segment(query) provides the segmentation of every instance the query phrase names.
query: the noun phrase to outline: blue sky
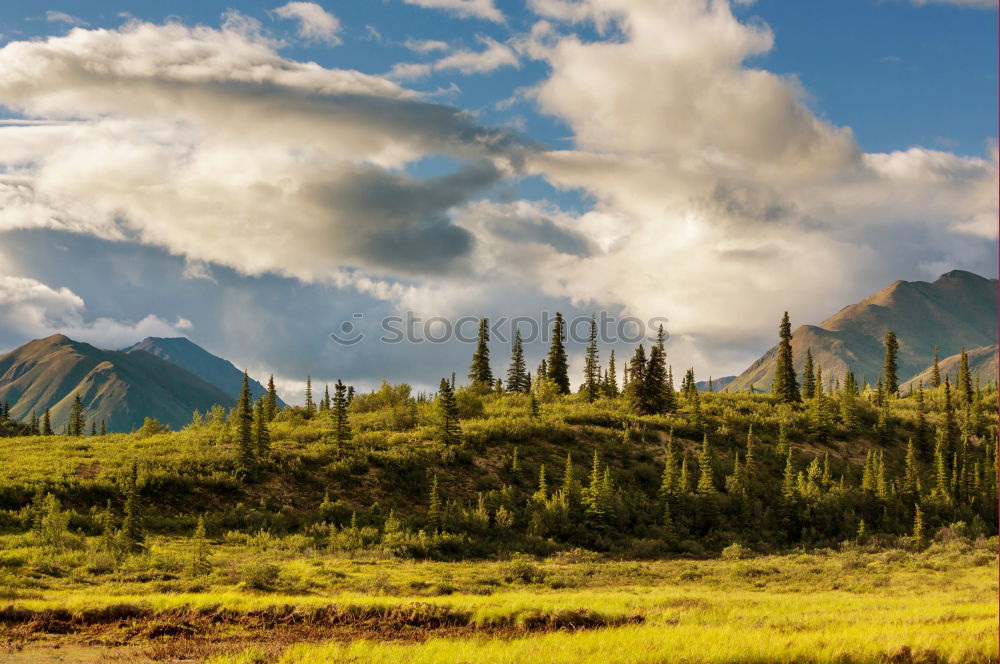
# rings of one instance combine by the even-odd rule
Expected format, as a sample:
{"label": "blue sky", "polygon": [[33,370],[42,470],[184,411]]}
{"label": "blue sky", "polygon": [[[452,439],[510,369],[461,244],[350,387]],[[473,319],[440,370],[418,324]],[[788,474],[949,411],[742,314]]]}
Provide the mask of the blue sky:
{"label": "blue sky", "polygon": [[[929,279],[956,266],[996,277],[997,17],[995,3],[885,1],[709,3],[698,0],[346,1],[313,3],[248,2],[226,3],[5,2],[0,8],[0,67],[17,73],[0,82],[2,115],[36,122],[0,127],[0,266],[1,350],[56,329],[104,345],[128,345],[136,334],[184,334],[242,366],[278,375],[293,400],[304,373],[368,385],[390,376],[428,387],[453,370],[463,375],[469,350],[463,344],[389,348],[373,342],[346,349],[330,342],[327,333],[359,311],[369,326],[383,316],[411,309],[427,315],[532,315],[551,308],[582,315],[595,310],[671,320],[671,357],[703,376],[736,373],[770,344],[779,311],[790,308],[797,323],[814,322],[897,279]],[[777,258],[789,273],[785,282],[767,274]],[[507,361],[505,349],[497,348],[497,369]]]}

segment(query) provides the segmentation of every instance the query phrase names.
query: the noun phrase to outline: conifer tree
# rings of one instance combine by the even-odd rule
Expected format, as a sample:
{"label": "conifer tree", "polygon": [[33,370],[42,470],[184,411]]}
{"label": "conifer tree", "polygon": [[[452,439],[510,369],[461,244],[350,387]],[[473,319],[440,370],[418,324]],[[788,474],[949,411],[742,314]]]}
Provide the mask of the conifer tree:
{"label": "conifer tree", "polygon": [[792,450],[788,448],[782,484],[782,496],[786,502],[790,502],[794,500],[796,496],[796,474],[792,456]]}
{"label": "conifer tree", "polygon": [[600,395],[600,390],[601,380],[599,362],[597,338],[597,330],[596,317],[592,315],[588,340],[585,352],[584,363],[584,375],[583,390],[588,402],[594,402]]}
{"label": "conifer tree", "polygon": [[263,460],[268,458],[270,454],[271,445],[269,429],[266,411],[266,404],[263,396],[259,396],[254,406],[253,421],[255,453],[258,459]]}
{"label": "conifer tree", "polygon": [[236,409],[236,427],[237,441],[239,452],[239,467],[242,472],[247,472],[252,468],[254,461],[254,453],[255,443],[253,435],[253,408],[250,395],[248,374],[244,372],[241,390]]}
{"label": "conifer tree", "polygon": [[917,464],[915,448],[911,438],[907,445],[907,451],[905,459],[905,465],[903,481],[903,491],[911,498],[918,496],[920,491],[919,468]]}
{"label": "conifer tree", "polygon": [[331,401],[328,384],[324,385],[324,395],[320,403],[319,408],[320,412],[325,412],[330,410],[331,406]]}
{"label": "conifer tree", "polygon": [[79,437],[83,436],[85,432],[85,419],[83,415],[83,407],[82,400],[79,394],[75,394],[72,404],[67,429],[67,435]]}
{"label": "conifer tree", "polygon": [[777,398],[779,402],[786,403],[799,402],[800,398],[796,375],[793,364],[793,354],[791,345],[792,335],[789,317],[787,311],[783,315],[779,328],[779,345],[775,362],[775,374],[772,386],[772,392]]}
{"label": "conifer tree", "polygon": [[567,453],[560,493],[563,501],[569,511],[573,512],[579,507],[581,498],[579,484],[576,479],[574,466],[572,460],[571,453]]}
{"label": "conifer tree", "polygon": [[106,421],[102,419],[101,422],[99,433],[100,436],[105,436],[107,433],[106,425]]}
{"label": "conifer tree", "polygon": [[124,551],[131,553],[140,549],[144,538],[142,523],[142,517],[139,505],[138,474],[137,464],[133,462],[124,487],[124,513],[121,530],[119,534],[119,547]]}
{"label": "conifer tree", "polygon": [[525,362],[523,354],[523,344],[521,335],[519,330],[516,330],[512,346],[512,353],[510,365],[507,374],[507,391],[523,393],[530,390],[530,381],[527,374]]}
{"label": "conifer tree", "polygon": [[437,408],[439,417],[440,437],[445,444],[456,445],[461,443],[461,428],[459,422],[459,414],[458,407],[454,392],[447,379],[442,379],[437,400]]}
{"label": "conifer tree", "polygon": [[971,404],[973,399],[973,394],[968,355],[964,346],[961,350],[959,371],[956,388],[963,404]]}
{"label": "conifer tree", "polygon": [[561,313],[557,312],[553,326],[551,342],[547,362],[547,376],[556,386],[560,394],[570,394],[570,384],[568,372],[568,359],[564,344],[565,336],[565,324]]}
{"label": "conifer tree", "polygon": [[307,376],[307,379],[305,391],[305,409],[307,417],[311,417],[316,411],[316,406],[313,400],[312,389],[311,376]]}
{"label": "conifer tree", "polygon": [[476,350],[473,355],[468,376],[473,385],[479,386],[480,389],[492,388],[494,380],[490,362],[489,342],[490,338],[488,319],[482,318],[479,322]]}
{"label": "conifer tree", "polygon": [[335,386],[332,408],[334,413],[335,439],[339,446],[350,440],[351,434],[348,418],[347,408],[348,404],[347,397],[347,389],[339,378]]}
{"label": "conifer tree", "polygon": [[268,422],[273,421],[278,412],[277,399],[277,394],[274,382],[274,377],[272,373],[269,378],[265,403],[266,418]]}
{"label": "conifer tree", "polygon": [[666,367],[663,347],[658,343],[651,347],[649,360],[644,373],[640,389],[643,395],[644,407],[643,412],[653,414],[659,414],[667,411],[667,398],[665,393],[666,377]]}
{"label": "conifer tree", "polygon": [[[192,549],[191,572],[192,576],[203,576],[207,574],[211,571],[211,565],[209,557],[209,545],[206,534],[206,530],[203,517],[199,517],[192,539]],[[266,420],[266,411],[262,411],[262,414]]]}
{"label": "conifer tree", "polygon": [[44,412],[42,420],[41,429],[41,435],[50,436],[54,434],[51,423],[50,409],[47,407]]}
{"label": "conifer tree", "polygon": [[813,359],[810,347],[806,353],[806,358],[803,373],[802,390],[801,395],[803,399],[810,399],[814,397],[816,384],[815,380]]}
{"label": "conifer tree", "polygon": [[545,470],[545,465],[541,464],[539,472],[538,484],[538,488],[534,496],[535,500],[541,503],[548,499],[548,488]]}
{"label": "conifer tree", "polygon": [[663,498],[668,499],[672,497],[678,492],[679,484],[679,471],[675,452],[672,432],[668,437],[665,455],[665,464],[662,476],[661,485],[659,493]]}
{"label": "conifer tree", "polygon": [[941,378],[939,364],[939,350],[938,345],[935,345],[934,350],[934,356],[931,371],[930,386],[935,389],[941,385]]}
{"label": "conifer tree", "polygon": [[534,392],[529,392],[529,413],[532,418],[538,418],[540,415],[538,400],[537,399]]}
{"label": "conifer tree", "polygon": [[644,346],[638,345],[628,366],[629,381],[625,393],[635,411],[640,414],[649,414],[649,403],[648,396],[646,392],[646,385],[645,375],[647,367]]}
{"label": "conifer tree", "polygon": [[609,364],[604,385],[605,395],[610,398],[618,397],[619,389],[617,384],[615,351],[613,348],[610,353]]}
{"label": "conifer tree", "polygon": [[915,430],[917,442],[917,447],[921,455],[926,459],[930,456],[928,429],[926,418],[926,405],[922,381],[918,384],[918,388],[914,395],[914,399],[916,407],[916,417]]}
{"label": "conifer tree", "polygon": [[747,494],[751,496],[755,494],[758,480],[758,469],[755,451],[755,444],[753,434],[753,428],[751,423],[748,429],[746,445],[744,469],[745,490]]}
{"label": "conifer tree", "polygon": [[899,345],[898,340],[894,332],[888,331],[885,336],[884,340],[885,350],[885,357],[882,370],[884,390],[886,394],[892,397],[896,397],[899,389],[898,380],[898,353]]}
{"label": "conifer tree", "polygon": [[698,493],[704,495],[714,494],[716,490],[713,477],[712,462],[712,458],[707,435],[703,437],[703,444],[701,453],[698,458],[699,470],[699,478],[697,488]]}
{"label": "conifer tree", "polygon": [[915,504],[915,512],[913,532],[913,540],[918,549],[923,549],[926,545],[926,537],[923,513],[919,504]]}
{"label": "conifer tree", "polygon": [[[665,407],[667,412],[672,412],[676,410],[677,406],[677,399],[673,380],[672,365],[668,365],[666,380],[664,391],[665,401]],[[659,337],[662,338],[663,332],[661,324]]]}
{"label": "conifer tree", "polygon": [[426,523],[428,528],[431,532],[438,533],[443,529],[443,521],[442,506],[439,493],[438,475],[434,474],[430,490]]}

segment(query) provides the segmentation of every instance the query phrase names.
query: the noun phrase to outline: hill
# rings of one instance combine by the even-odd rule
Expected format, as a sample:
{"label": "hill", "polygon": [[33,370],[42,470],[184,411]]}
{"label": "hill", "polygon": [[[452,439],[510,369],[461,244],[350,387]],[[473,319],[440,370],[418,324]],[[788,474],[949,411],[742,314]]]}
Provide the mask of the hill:
{"label": "hill", "polygon": [[[977,380],[982,384],[988,384],[998,377],[998,345],[993,345],[967,351],[970,371],[974,384]],[[956,383],[959,370],[961,353],[939,360],[939,370],[942,381],[946,375],[950,377],[952,384]],[[915,388],[921,382],[926,386],[930,385],[931,373],[931,366],[924,371],[901,383],[903,389]]]}
{"label": "hill", "polygon": [[[818,325],[803,325],[794,331],[792,344],[796,371],[803,371],[807,349],[811,351],[815,362],[822,363],[825,377],[843,377],[848,370],[874,383],[881,370],[884,354],[883,337],[889,329],[896,333],[900,341],[899,360],[899,376],[914,376],[932,363],[935,344],[939,345],[942,357],[957,354],[964,347],[971,349],[993,345],[997,343],[998,281],[955,269],[931,283],[898,281],[862,301],[844,308]],[[752,383],[759,390],[769,390],[772,379],[777,346],[774,346],[729,385],[728,391],[746,391]]]}
{"label": "hill", "polygon": [[[712,385],[712,391],[718,392],[724,390],[737,376],[724,376],[726,377],[714,378],[710,378]],[[708,387],[709,381],[697,381],[695,385],[697,390],[701,392],[707,392],[709,391]]]}
{"label": "hill", "polygon": [[215,404],[231,407],[236,401],[223,391],[178,366],[146,352],[139,351],[127,352],[102,350],[62,335],[55,335],[32,341],[0,357],[0,400],[9,401],[12,418],[28,420],[34,412],[40,415],[50,407],[53,428],[59,432],[67,422],[74,396],[79,394],[83,400],[88,423],[103,420],[111,431],[127,431],[142,424],[145,417],[155,417],[162,423],[178,428],[190,422],[193,409],[207,410]]}
{"label": "hill", "polygon": [[[242,384],[243,372],[235,367],[232,363],[207,351],[184,337],[164,338],[148,337],[122,351],[128,353],[139,351],[145,351],[182,368],[221,390],[234,399],[238,399]],[[249,382],[250,390],[253,399],[266,394],[266,389],[261,383],[251,378]],[[286,405],[278,398],[279,408]]]}

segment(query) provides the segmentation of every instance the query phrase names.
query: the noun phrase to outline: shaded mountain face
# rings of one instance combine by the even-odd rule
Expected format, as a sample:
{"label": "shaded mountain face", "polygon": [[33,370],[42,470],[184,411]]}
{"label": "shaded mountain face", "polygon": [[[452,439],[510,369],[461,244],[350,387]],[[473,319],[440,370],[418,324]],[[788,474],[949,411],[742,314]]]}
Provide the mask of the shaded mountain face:
{"label": "shaded mountain face", "polygon": [[[959,353],[963,346],[969,350],[997,344],[998,281],[957,270],[945,274],[932,283],[899,281],[858,303],[846,307],[818,325],[804,325],[794,331],[792,344],[795,370],[802,374],[807,350],[811,350],[815,362],[823,365],[824,381],[835,376],[842,380],[848,370],[874,384],[879,376],[884,358],[883,337],[888,330],[895,332],[900,342],[898,375],[905,379],[924,371],[932,362],[935,343],[940,346],[940,357],[946,357]],[[751,384],[759,391],[770,391],[777,348],[776,345],[727,386],[729,391],[746,391]]]}
{"label": "shaded mountain face", "polygon": [[[983,385],[987,385],[998,378],[998,345],[993,345],[967,351],[970,373],[974,386],[977,380]],[[947,375],[953,386],[957,384],[960,364],[960,353],[939,360],[939,371],[942,382]],[[901,383],[901,388],[905,390],[914,389],[921,383],[926,387],[931,383],[932,367],[928,366],[924,371]]]}
{"label": "shaded mountain face", "polygon": [[[184,337],[166,338],[148,337],[123,351],[127,353],[138,351],[145,351],[182,368],[223,391],[234,399],[238,399],[242,386],[243,373],[227,360],[212,354]],[[266,388],[257,381],[251,378],[249,384],[251,395],[254,400],[259,396],[266,394]],[[278,398],[278,407],[284,407],[284,403]]]}
{"label": "shaded mountain face", "polygon": [[9,401],[12,417],[19,420],[29,420],[34,411],[40,418],[46,407],[50,409],[53,429],[59,433],[68,421],[74,397],[79,394],[83,402],[88,432],[92,422],[104,421],[109,431],[127,431],[142,425],[145,417],[153,417],[176,429],[190,422],[193,410],[206,411],[216,404],[229,408],[235,405],[235,400],[223,391],[178,366],[146,352],[123,352],[98,349],[88,344],[74,341],[63,335],[54,335],[30,342],[0,357],[0,399]]}
{"label": "shaded mountain face", "polygon": [[[725,377],[715,378],[711,379],[712,385],[712,391],[717,392],[722,392],[737,376],[727,376]],[[699,392],[707,392],[709,381],[697,381],[695,384],[696,388]]]}

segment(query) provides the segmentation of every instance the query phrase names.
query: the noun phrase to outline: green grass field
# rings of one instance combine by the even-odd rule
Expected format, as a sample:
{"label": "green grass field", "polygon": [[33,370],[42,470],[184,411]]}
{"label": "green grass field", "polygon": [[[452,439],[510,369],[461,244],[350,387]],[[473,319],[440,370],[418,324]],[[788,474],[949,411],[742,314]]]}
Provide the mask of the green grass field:
{"label": "green grass field", "polygon": [[[222,543],[212,549],[216,572],[201,581],[152,572],[184,553],[188,540],[158,539],[139,562],[99,584],[82,569],[55,578],[27,565],[19,569],[19,578],[4,577],[6,600],[0,607],[1,638],[8,643],[7,662],[44,661],[42,647],[59,644],[60,662],[88,662],[99,651],[106,661],[211,661],[217,664],[243,662],[416,662],[437,663],[496,662],[608,663],[701,662],[994,662],[997,658],[997,610],[996,539],[973,542],[958,538],[919,552],[852,547],[778,556],[755,556],[733,549],[726,560],[613,561],[580,550],[537,561],[521,556],[511,561],[447,563],[358,558],[272,546],[254,550]],[[8,551],[3,563],[9,571],[16,557]]]}

